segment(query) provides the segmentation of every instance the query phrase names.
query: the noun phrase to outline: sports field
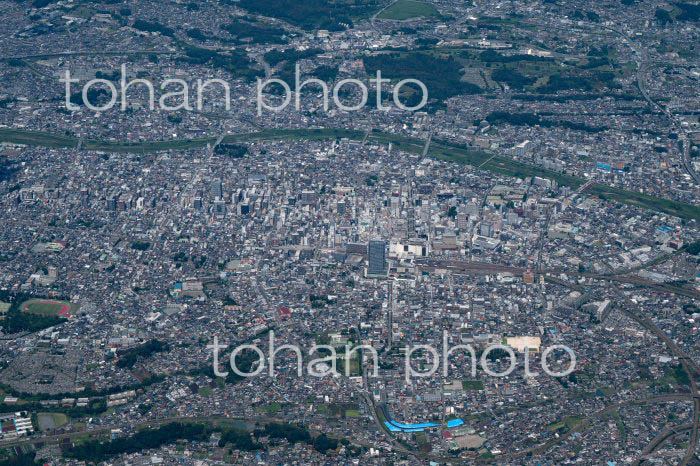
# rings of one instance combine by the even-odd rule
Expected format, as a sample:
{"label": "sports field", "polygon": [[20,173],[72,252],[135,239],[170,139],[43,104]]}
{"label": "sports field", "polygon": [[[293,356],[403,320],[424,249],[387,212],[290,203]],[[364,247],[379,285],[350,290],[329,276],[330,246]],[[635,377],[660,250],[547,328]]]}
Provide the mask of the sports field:
{"label": "sports field", "polygon": [[399,0],[379,14],[378,18],[383,19],[400,20],[404,20],[413,18],[427,16],[425,17],[436,16],[440,13],[432,4],[413,0]]}
{"label": "sports field", "polygon": [[67,302],[61,301],[38,299],[33,299],[25,302],[21,305],[21,311],[44,316],[61,316],[63,317],[71,315],[71,311],[73,310],[73,305]]}

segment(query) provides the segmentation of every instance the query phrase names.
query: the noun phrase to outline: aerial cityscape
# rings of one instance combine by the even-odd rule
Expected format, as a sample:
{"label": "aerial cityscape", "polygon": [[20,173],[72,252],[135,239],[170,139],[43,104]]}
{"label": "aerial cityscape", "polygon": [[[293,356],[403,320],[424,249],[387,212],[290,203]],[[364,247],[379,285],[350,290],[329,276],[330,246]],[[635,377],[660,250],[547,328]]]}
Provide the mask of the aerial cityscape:
{"label": "aerial cityscape", "polygon": [[645,0],[175,0],[0,0],[0,466],[65,465],[608,465],[700,465],[700,47],[700,2]]}

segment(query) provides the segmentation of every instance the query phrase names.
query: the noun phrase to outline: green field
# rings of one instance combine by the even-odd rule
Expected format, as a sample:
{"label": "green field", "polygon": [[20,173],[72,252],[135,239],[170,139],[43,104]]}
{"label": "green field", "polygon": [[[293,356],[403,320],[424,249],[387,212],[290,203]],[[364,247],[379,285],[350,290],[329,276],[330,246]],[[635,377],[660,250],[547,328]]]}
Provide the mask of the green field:
{"label": "green field", "polygon": [[550,424],[548,427],[549,430],[554,431],[562,429],[570,430],[577,425],[583,421],[583,418],[575,416],[565,416],[561,421]]}
{"label": "green field", "polygon": [[464,390],[474,390],[479,391],[484,390],[484,385],[482,381],[478,380],[464,380],[463,379],[462,384]]}
{"label": "green field", "polygon": [[329,412],[329,408],[327,404],[325,404],[321,403],[323,404],[318,404],[315,406],[316,410],[319,414],[328,414]]}
{"label": "green field", "polygon": [[61,305],[42,303],[37,303],[33,304],[30,304],[26,307],[25,312],[41,315],[57,315],[59,310],[61,309]]}
{"label": "green field", "polygon": [[343,24],[350,24],[354,20],[370,16],[377,9],[375,0],[337,0],[333,1],[321,0],[239,0],[235,5],[251,13],[274,18],[285,21],[293,25],[309,31],[311,30],[327,28],[331,29],[344,28]]}
{"label": "green field", "polygon": [[[360,366],[359,359],[356,357],[357,353],[355,353],[349,361],[349,375],[356,375],[360,374]],[[336,361],[336,366],[339,373],[345,374],[345,355],[339,355]]]}
{"label": "green field", "polygon": [[39,427],[42,431],[51,430],[60,427],[64,425],[68,422],[68,416],[62,413],[37,413],[37,419]]}
{"label": "green field", "polygon": [[[561,185],[568,186],[575,189],[585,183],[585,179],[563,174],[533,165],[522,163],[505,156],[494,156],[487,162],[491,154],[455,144],[434,139],[430,147],[429,155],[437,159],[476,166],[492,172],[520,178],[538,176],[555,180]],[[644,194],[603,185],[595,184],[587,192],[598,196],[647,209],[674,215],[686,220],[695,219],[700,221],[700,207]],[[245,133],[225,136],[223,143],[235,143],[270,140],[298,140],[347,138],[354,140],[362,140],[365,134],[361,131],[330,128],[317,129],[267,130],[254,133]],[[98,150],[109,152],[139,153],[167,150],[183,150],[200,148],[215,141],[214,137],[189,140],[156,141],[133,143],[118,143],[88,140],[82,146],[84,150]],[[47,133],[14,129],[0,128],[0,142],[7,142],[48,147],[56,147],[72,148],[77,147],[78,139]],[[425,142],[419,139],[376,131],[372,131],[368,138],[370,142],[387,144],[391,143],[397,148],[406,152],[421,154]]]}
{"label": "green field", "polygon": [[256,407],[256,411],[265,413],[268,415],[272,415],[277,413],[282,409],[282,405],[278,402],[273,402],[262,406]]}
{"label": "green field", "polygon": [[349,409],[345,411],[345,417],[348,418],[359,418],[361,414],[358,410],[353,410]]}
{"label": "green field", "polygon": [[438,16],[439,14],[438,10],[431,4],[412,0],[399,0],[390,6],[379,14],[377,17],[381,19],[398,20],[405,20],[418,17],[425,17]]}
{"label": "green field", "polygon": [[61,310],[66,306],[71,309],[70,303],[62,302],[60,301],[46,302],[42,300],[30,300],[22,303],[21,309],[25,312],[37,315],[46,316],[57,316]]}

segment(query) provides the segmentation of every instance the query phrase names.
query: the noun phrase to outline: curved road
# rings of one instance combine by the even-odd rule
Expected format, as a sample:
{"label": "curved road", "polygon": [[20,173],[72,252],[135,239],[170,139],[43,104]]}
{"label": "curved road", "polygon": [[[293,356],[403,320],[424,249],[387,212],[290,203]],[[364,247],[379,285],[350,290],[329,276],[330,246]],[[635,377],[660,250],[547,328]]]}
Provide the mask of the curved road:
{"label": "curved road", "polygon": [[691,430],[694,425],[691,423],[681,425],[673,426],[664,430],[653,439],[642,452],[640,456],[633,464],[633,466],[638,466],[643,462],[650,457],[650,455],[668,439],[683,432]]}

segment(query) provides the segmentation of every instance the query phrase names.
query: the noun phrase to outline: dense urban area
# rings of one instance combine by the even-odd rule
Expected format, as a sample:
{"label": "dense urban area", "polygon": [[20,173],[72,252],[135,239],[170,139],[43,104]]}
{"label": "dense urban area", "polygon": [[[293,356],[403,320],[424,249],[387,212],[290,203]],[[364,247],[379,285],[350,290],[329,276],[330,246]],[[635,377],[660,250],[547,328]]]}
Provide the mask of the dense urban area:
{"label": "dense urban area", "polygon": [[700,465],[700,35],[700,3],[656,0],[176,0],[0,0],[0,466],[113,464],[248,465]]}

